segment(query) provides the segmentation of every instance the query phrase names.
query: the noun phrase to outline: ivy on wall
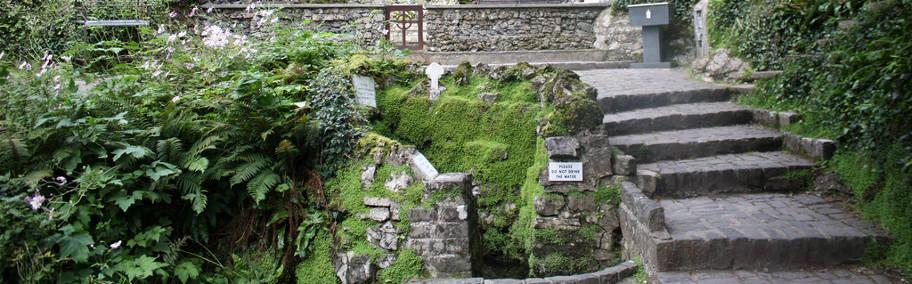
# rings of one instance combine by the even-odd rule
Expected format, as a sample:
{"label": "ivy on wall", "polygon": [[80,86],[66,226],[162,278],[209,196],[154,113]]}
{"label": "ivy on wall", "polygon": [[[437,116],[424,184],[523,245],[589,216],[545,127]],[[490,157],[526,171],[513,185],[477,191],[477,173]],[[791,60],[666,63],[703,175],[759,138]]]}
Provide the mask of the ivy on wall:
{"label": "ivy on wall", "polygon": [[907,272],[912,271],[912,180],[912,122],[907,118],[912,111],[912,59],[908,55],[912,50],[912,0],[863,1],[859,0],[837,1],[820,0],[808,1],[761,1],[715,0],[711,3],[709,27],[711,41],[714,47],[726,47],[761,70],[783,70],[782,74],[773,79],[758,83],[757,91],[739,100],[760,107],[796,111],[802,114],[804,121],[787,129],[808,136],[823,136],[840,140],[840,151],[826,166],[838,174],[853,191],[856,205],[864,215],[881,223],[893,236],[893,244],[880,250],[872,250],[870,263],[897,267]]}

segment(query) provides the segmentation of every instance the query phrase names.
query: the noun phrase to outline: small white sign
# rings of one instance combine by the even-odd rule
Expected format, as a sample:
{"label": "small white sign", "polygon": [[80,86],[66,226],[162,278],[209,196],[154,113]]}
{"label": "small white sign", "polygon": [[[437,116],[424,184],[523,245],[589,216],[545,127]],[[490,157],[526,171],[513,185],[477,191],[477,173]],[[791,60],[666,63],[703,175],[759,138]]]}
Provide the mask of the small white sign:
{"label": "small white sign", "polygon": [[548,175],[549,181],[583,181],[583,167],[581,162],[550,162],[548,169]]}
{"label": "small white sign", "polygon": [[374,80],[370,77],[363,76],[357,75],[352,75],[352,82],[354,86],[356,95],[356,100],[358,104],[364,105],[376,108],[376,84]]}

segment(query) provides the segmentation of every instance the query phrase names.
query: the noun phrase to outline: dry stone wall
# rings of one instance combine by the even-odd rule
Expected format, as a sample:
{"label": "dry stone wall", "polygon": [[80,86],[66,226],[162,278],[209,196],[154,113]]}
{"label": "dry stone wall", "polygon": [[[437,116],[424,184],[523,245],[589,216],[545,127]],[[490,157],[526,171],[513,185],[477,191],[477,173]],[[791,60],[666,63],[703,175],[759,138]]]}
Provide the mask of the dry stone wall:
{"label": "dry stone wall", "polygon": [[[545,193],[533,200],[536,214],[534,222],[535,236],[532,241],[532,254],[535,259],[547,260],[540,263],[530,262],[531,270],[537,275],[561,274],[594,271],[612,264],[619,258],[614,253],[620,237],[617,233],[620,226],[614,203],[601,200],[596,196],[599,190],[610,190],[601,185],[602,180],[612,175],[611,152],[606,135],[585,131],[575,136],[549,137],[545,141],[550,163],[580,162],[582,166],[582,181],[551,181],[548,167],[540,174],[539,181],[543,186]],[[583,267],[577,266],[571,271],[563,271],[568,268],[563,265],[553,266],[549,259],[571,259]]]}
{"label": "dry stone wall", "polygon": [[574,5],[523,5],[503,6],[481,5],[426,6],[426,49],[433,52],[446,51],[493,51],[540,50],[592,49],[596,40],[595,23],[601,12],[608,8],[600,4],[578,4]]}
{"label": "dry stone wall", "polygon": [[[515,51],[548,50],[604,50],[612,60],[634,60],[642,53],[638,29],[627,25],[626,16],[614,16],[606,4],[552,4],[498,5],[440,5],[447,0],[429,2],[424,11],[424,26],[425,51],[436,52]],[[283,26],[344,34],[353,38],[361,44],[374,45],[387,37],[383,3],[374,4],[370,1],[353,2],[345,4],[305,4],[298,1],[267,1],[251,6],[248,1],[236,0],[216,0],[204,4],[191,20],[196,24],[207,25],[213,24],[236,33],[254,36],[268,36],[273,29],[270,21],[264,21],[265,14],[277,18]]]}
{"label": "dry stone wall", "polygon": [[279,21],[293,28],[297,28],[350,35],[359,43],[373,45],[385,38],[385,28],[383,10],[383,5],[355,4],[297,4],[291,3],[269,4],[261,4],[249,10],[247,4],[229,3],[205,4],[193,19],[205,25],[213,24],[229,29],[233,32],[254,36],[269,34],[274,28],[261,20],[265,13],[272,11],[270,16],[278,17]]}

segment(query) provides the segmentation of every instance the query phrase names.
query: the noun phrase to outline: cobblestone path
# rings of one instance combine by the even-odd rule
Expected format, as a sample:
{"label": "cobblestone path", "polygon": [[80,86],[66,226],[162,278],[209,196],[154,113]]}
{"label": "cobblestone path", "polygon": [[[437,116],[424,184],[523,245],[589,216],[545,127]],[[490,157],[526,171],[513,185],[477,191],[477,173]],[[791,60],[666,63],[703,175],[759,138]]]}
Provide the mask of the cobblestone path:
{"label": "cobblestone path", "polygon": [[619,210],[624,238],[625,254],[629,257],[641,257],[653,283],[890,283],[889,279],[880,275],[859,272],[848,265],[858,264],[871,242],[887,242],[885,234],[876,226],[860,219],[838,201],[830,200],[805,193],[796,176],[813,168],[814,162],[784,151],[782,134],[776,130],[754,125],[753,111],[731,102],[733,91],[724,87],[692,80],[681,71],[665,69],[609,69],[577,72],[584,81],[598,89],[598,100],[604,112],[603,125],[612,146],[633,157],[632,163],[639,165],[622,188],[622,203]]}

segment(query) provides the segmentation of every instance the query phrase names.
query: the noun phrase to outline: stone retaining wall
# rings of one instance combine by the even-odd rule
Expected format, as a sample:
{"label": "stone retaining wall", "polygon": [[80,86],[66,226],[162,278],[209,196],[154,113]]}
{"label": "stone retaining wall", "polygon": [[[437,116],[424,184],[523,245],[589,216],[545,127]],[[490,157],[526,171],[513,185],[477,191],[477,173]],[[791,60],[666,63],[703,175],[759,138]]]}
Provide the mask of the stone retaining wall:
{"label": "stone retaining wall", "polygon": [[[435,52],[522,51],[538,51],[597,50],[604,51],[603,60],[636,60],[642,52],[638,28],[628,26],[626,16],[612,16],[606,3],[589,4],[531,4],[509,5],[425,5],[424,51]],[[201,6],[191,21],[206,25],[215,24],[232,32],[255,36],[268,34],[273,28],[262,17],[271,10],[284,25],[324,32],[330,32],[350,35],[362,44],[373,45],[386,37],[384,4],[302,4],[295,1],[272,1],[260,3],[252,7],[244,1],[232,0],[217,0]]]}
{"label": "stone retaining wall", "polygon": [[253,9],[247,9],[248,4],[207,4],[202,6],[194,19],[205,24],[214,24],[224,28],[228,28],[233,32],[255,36],[270,33],[272,29],[271,25],[260,21],[266,11],[277,10],[273,15],[278,17],[280,21],[294,28],[310,29],[315,31],[348,34],[355,38],[359,43],[373,45],[385,37],[384,32],[385,28],[383,10],[384,5],[362,4],[304,4],[283,3],[279,4],[259,4]]}
{"label": "stone retaining wall", "polygon": [[606,4],[586,4],[542,5],[529,4],[525,5],[464,5],[426,6],[426,50],[435,52],[440,51],[490,51],[535,50],[592,49],[596,40],[595,23],[602,11],[608,9]]}

